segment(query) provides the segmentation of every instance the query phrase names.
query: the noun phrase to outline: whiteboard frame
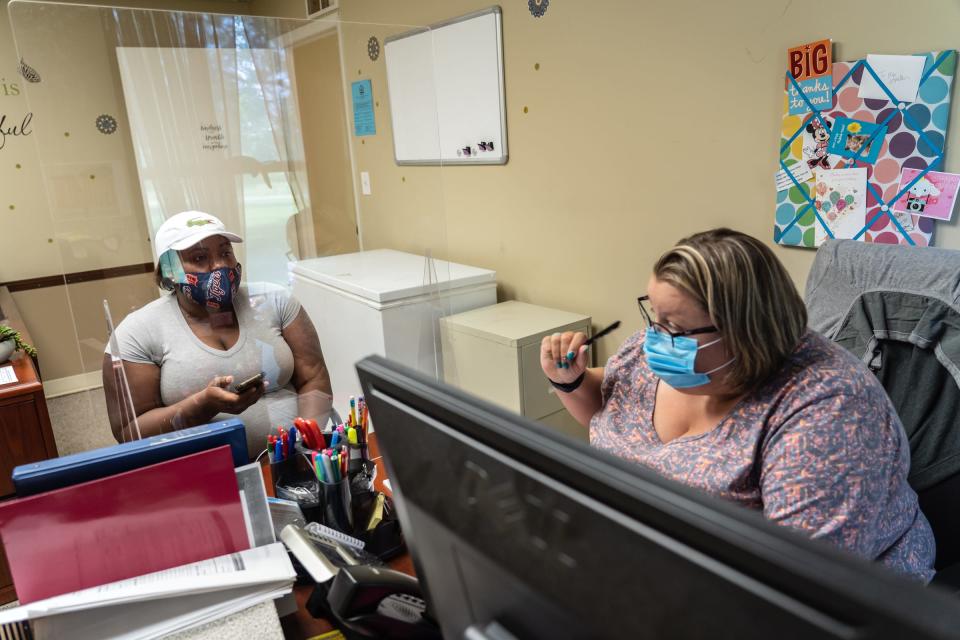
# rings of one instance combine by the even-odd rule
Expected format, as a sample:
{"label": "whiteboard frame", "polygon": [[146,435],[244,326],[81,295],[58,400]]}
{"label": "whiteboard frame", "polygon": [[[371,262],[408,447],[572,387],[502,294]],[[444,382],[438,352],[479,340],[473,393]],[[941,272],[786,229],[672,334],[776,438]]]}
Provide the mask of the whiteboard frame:
{"label": "whiteboard frame", "polygon": [[[497,16],[497,57],[499,82],[501,155],[488,159],[442,159],[442,141],[438,140],[438,152],[441,156],[435,159],[413,160],[400,160],[397,155],[396,138],[395,134],[391,136],[394,148],[394,160],[397,165],[405,166],[492,165],[505,165],[509,158],[507,139],[503,44],[502,25],[502,9],[498,4],[490,7],[472,12],[423,27],[419,27],[384,39],[384,48],[391,42],[433,31],[451,25],[493,13]],[[389,73],[387,73],[387,84],[388,96],[392,95],[390,91]],[[391,127],[393,127],[393,103],[391,98]],[[434,66],[434,78],[436,82],[436,72]],[[439,127],[439,112],[437,114]]]}

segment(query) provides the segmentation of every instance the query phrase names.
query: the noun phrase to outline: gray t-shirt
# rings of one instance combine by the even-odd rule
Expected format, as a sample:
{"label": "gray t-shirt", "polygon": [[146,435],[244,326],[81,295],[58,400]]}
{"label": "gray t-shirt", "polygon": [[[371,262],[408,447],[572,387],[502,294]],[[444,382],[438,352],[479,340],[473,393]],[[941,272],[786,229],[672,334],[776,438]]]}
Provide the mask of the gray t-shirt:
{"label": "gray t-shirt", "polygon": [[[239,325],[239,337],[236,344],[228,350],[220,350],[204,344],[189,327],[180,309],[175,295],[166,295],[129,314],[116,329],[121,358],[128,362],[154,364],[160,368],[160,389],[163,406],[170,406],[205,388],[215,376],[232,375],[235,383],[263,371],[269,384],[267,393],[255,404],[238,416],[245,424],[249,454],[254,458],[266,447],[266,435],[279,424],[289,425],[298,414],[297,394],[290,382],[293,372],[293,354],[280,332],[297,317],[301,305],[280,286],[263,283],[240,286],[233,302]],[[230,415],[220,414],[214,420],[229,419]]]}

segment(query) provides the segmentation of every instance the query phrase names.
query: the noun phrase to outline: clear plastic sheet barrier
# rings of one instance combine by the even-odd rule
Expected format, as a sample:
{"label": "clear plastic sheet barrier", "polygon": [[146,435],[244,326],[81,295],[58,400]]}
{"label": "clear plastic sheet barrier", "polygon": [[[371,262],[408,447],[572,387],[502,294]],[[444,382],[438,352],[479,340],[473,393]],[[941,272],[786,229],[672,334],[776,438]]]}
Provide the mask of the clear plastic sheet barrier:
{"label": "clear plastic sheet barrier", "polygon": [[[43,190],[35,196],[32,234],[49,236],[43,276],[62,275],[64,285],[51,289],[46,332],[62,340],[38,345],[46,378],[86,379],[85,417],[66,427],[78,433],[59,444],[61,455],[238,415],[245,423],[251,457],[267,449],[268,437],[300,417],[326,424],[332,416],[349,416],[351,398],[360,394],[353,363],[377,351],[440,379],[443,370],[438,319],[451,312],[444,207],[441,167],[403,167],[404,175],[416,177],[415,195],[424,211],[414,228],[397,228],[365,211],[359,180],[373,150],[392,159],[391,123],[384,65],[367,56],[370,39],[384,40],[418,26],[346,23],[333,19],[306,20],[86,6],[17,0],[8,4],[16,56],[37,73],[39,81],[21,83],[34,123],[33,141]],[[370,80],[374,130],[355,130],[352,83]],[[380,161],[373,188],[401,182],[401,167]],[[336,265],[351,263],[353,278]]]}

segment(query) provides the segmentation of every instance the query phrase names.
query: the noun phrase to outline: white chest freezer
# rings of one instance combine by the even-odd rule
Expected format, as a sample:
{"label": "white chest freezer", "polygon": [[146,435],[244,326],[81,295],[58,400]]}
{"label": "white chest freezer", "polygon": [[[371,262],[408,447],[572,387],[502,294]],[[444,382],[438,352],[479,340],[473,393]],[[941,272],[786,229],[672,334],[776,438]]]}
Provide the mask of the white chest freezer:
{"label": "white chest freezer", "polygon": [[442,379],[442,363],[440,355],[439,317],[496,304],[496,271],[438,260],[433,260],[434,270],[427,270],[425,257],[393,250],[381,249],[306,260],[297,263],[293,269],[293,293],[308,313],[317,331],[331,378],[335,405],[340,410],[344,409],[348,396],[362,394],[354,366],[357,361],[368,355],[378,354]]}

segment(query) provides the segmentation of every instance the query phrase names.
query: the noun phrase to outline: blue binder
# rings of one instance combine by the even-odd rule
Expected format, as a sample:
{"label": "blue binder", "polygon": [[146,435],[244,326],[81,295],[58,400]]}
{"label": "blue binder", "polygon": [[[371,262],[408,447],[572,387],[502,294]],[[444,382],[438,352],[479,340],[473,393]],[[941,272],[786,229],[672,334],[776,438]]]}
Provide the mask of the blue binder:
{"label": "blue binder", "polygon": [[249,459],[244,426],[240,419],[233,419],[185,429],[112,446],[29,464],[17,466],[12,472],[12,480],[18,496],[27,496],[105,477],[224,445],[230,445],[234,467],[247,464]]}

